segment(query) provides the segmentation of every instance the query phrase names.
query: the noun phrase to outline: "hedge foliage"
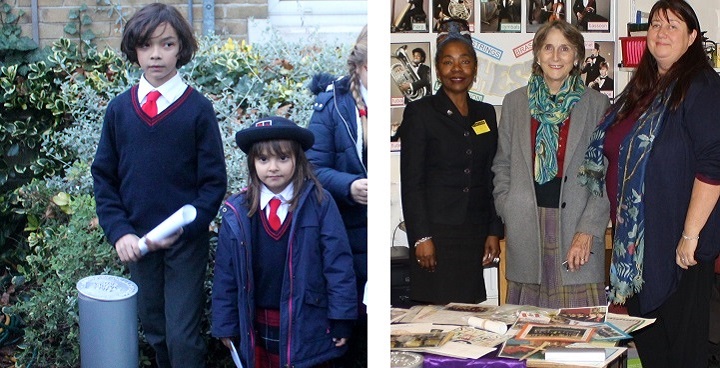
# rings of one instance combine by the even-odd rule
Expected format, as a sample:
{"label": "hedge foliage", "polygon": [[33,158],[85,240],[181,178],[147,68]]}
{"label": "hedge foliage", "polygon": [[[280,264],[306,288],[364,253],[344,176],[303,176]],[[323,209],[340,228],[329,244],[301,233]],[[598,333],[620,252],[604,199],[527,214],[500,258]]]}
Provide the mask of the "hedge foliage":
{"label": "hedge foliage", "polygon": [[[48,50],[42,60],[0,64],[0,174],[0,231],[5,239],[0,246],[0,264],[12,275],[15,305],[3,307],[4,312],[20,315],[26,324],[24,341],[18,350],[18,367],[79,367],[78,313],[76,283],[83,277],[95,274],[127,275],[127,272],[105,240],[96,220],[90,168],[99,138],[105,107],[113,97],[136,83],[141,73],[137,67],[126,62],[116,50],[108,49],[102,51],[85,44],[81,52],[77,44],[67,39],[60,39]],[[314,96],[306,89],[311,77],[320,71],[338,75],[345,74],[348,45],[321,41],[313,36],[301,43],[286,42],[276,34],[272,42],[256,45],[213,37],[201,38],[199,51],[193,60],[180,71],[187,83],[200,91],[213,101],[223,138],[228,172],[228,192],[235,192],[246,185],[247,170],[244,154],[234,146],[234,134],[256,119],[269,114],[281,114],[305,126],[309,120]],[[226,362],[208,361],[209,366],[225,366]],[[209,268],[206,289],[210,289],[212,263]],[[210,230],[216,231],[219,224],[213,223]],[[144,356],[142,364],[150,364]]]}

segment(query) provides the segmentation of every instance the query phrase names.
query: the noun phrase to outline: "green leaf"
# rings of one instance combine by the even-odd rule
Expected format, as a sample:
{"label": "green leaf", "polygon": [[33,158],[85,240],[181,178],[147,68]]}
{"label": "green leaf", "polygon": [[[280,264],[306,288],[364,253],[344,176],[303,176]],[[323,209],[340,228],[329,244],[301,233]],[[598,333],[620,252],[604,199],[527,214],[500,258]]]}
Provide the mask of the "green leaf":
{"label": "green leaf", "polygon": [[88,29],[86,29],[82,34],[81,39],[84,41],[90,41],[97,37],[96,36],[92,30]]}
{"label": "green leaf", "polygon": [[69,23],[65,25],[64,29],[63,29],[65,33],[72,35],[76,35],[78,31],[75,23]]}

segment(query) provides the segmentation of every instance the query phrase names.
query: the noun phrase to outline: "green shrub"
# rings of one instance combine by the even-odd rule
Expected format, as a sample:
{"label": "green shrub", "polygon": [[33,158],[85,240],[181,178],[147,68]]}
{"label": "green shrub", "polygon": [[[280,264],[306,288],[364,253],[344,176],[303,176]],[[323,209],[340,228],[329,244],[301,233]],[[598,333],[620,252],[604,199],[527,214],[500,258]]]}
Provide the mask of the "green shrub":
{"label": "green shrub", "polygon": [[40,367],[73,367],[79,365],[79,345],[76,283],[85,276],[96,274],[122,275],[123,267],[114,255],[111,247],[106,244],[103,233],[97,224],[94,199],[88,195],[73,197],[59,192],[48,202],[43,203],[53,192],[43,185],[28,185],[37,191],[27,193],[22,199],[30,208],[45,208],[44,223],[30,227],[28,239],[32,253],[26,257],[26,264],[17,268],[25,277],[24,294],[21,301],[15,305],[14,312],[21,316],[25,324],[25,335],[19,357],[22,361]]}
{"label": "green shrub", "polygon": [[[4,130],[0,135],[0,149],[24,138],[32,140],[37,150],[22,164],[35,180],[0,197],[0,212],[23,217],[26,222],[22,252],[26,262],[17,268],[26,277],[15,309],[26,321],[26,336],[18,357],[18,366],[78,367],[79,349],[75,282],[86,276],[105,273],[128,276],[111,248],[106,244],[101,231],[96,224],[90,168],[94,156],[106,106],[111,99],[137,81],[140,75],[138,68],[125,62],[115,50],[99,52],[91,47],[81,55],[70,40],[58,40],[47,60],[28,65],[28,73],[22,76],[17,69],[0,67],[0,101],[14,114],[29,110],[27,118],[6,120],[7,114],[1,111],[0,118],[5,126],[26,126],[23,135]],[[286,42],[276,35],[274,41],[261,45],[250,45],[216,37],[202,38],[197,56],[180,71],[187,83],[200,91],[213,101],[223,138],[228,174],[228,193],[236,192],[247,185],[246,156],[234,145],[234,134],[259,117],[271,114],[281,114],[305,126],[309,122],[314,97],[306,89],[311,77],[319,71],[340,75],[345,73],[347,46],[308,39],[303,44]],[[207,332],[209,311],[205,311],[205,333],[210,342],[209,367],[230,366],[226,358],[220,361],[214,351],[226,352]],[[0,161],[0,173],[18,173],[21,166],[3,167]],[[212,261],[205,286],[208,297],[211,288]],[[215,237],[211,242],[211,261],[214,257]],[[210,227],[215,233],[219,225],[216,221]]]}

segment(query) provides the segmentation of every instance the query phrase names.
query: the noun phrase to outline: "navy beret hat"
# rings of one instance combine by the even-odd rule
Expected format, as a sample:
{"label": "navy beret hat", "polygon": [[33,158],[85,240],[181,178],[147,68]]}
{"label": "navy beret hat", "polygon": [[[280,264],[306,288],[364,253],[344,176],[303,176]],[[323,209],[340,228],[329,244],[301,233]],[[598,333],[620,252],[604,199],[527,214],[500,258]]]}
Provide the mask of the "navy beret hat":
{"label": "navy beret hat", "polygon": [[303,150],[307,150],[313,146],[314,142],[314,135],[310,130],[301,127],[291,120],[277,116],[270,116],[261,119],[255,122],[250,126],[236,133],[235,139],[238,146],[246,154],[250,152],[253,144],[260,141],[273,140],[290,140],[297,141],[301,146]]}

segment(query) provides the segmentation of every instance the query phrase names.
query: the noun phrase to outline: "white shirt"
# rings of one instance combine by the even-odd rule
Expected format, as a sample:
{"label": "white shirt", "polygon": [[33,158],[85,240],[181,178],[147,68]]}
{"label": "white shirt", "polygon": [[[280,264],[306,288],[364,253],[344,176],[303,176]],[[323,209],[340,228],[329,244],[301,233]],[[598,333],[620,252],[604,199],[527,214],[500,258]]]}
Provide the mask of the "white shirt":
{"label": "white shirt", "polygon": [[138,89],[138,101],[140,101],[141,106],[145,104],[147,95],[154,90],[160,91],[161,95],[156,102],[159,114],[172,104],[174,102],[182,96],[182,95],[188,87],[178,72],[172,78],[157,88],[154,87],[145,79],[144,74],[140,79]]}
{"label": "white shirt", "polygon": [[290,204],[289,203],[293,197],[293,184],[291,181],[284,190],[280,194],[275,194],[271,191],[263,184],[261,188],[260,199],[260,208],[264,211],[266,218],[269,218],[270,210],[269,201],[274,198],[277,198],[281,200],[281,204],[277,210],[277,214],[283,224],[289,211]]}

